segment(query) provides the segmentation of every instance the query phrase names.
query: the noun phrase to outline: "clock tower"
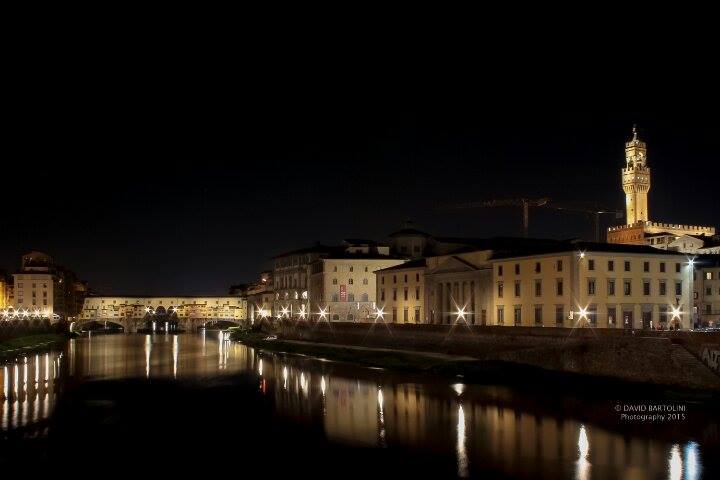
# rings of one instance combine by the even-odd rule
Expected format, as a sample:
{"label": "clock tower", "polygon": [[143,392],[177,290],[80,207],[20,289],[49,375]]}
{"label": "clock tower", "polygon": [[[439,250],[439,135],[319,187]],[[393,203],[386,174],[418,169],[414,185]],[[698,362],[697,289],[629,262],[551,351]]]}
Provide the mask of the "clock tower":
{"label": "clock tower", "polygon": [[626,165],[622,170],[622,186],[626,196],[626,224],[631,225],[640,222],[647,222],[649,217],[648,214],[648,194],[651,185],[650,176],[650,169],[647,165],[647,150],[645,142],[639,141],[636,127],[633,127],[633,137],[630,141],[626,143],[625,149]]}

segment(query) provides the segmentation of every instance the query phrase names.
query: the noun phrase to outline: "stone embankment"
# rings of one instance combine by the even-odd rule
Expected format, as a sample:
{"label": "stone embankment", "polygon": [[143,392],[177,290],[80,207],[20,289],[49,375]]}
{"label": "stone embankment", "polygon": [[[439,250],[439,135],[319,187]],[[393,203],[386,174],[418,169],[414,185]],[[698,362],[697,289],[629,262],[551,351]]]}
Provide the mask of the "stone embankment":
{"label": "stone embankment", "polygon": [[652,384],[666,387],[720,392],[720,375],[704,360],[708,351],[716,351],[720,342],[720,333],[662,332],[617,330],[471,326],[463,325],[403,325],[383,324],[282,322],[263,326],[264,331],[277,334],[280,340],[302,341],[322,344],[347,345],[408,351],[433,352],[474,358],[481,363],[503,363],[534,367],[549,371]]}

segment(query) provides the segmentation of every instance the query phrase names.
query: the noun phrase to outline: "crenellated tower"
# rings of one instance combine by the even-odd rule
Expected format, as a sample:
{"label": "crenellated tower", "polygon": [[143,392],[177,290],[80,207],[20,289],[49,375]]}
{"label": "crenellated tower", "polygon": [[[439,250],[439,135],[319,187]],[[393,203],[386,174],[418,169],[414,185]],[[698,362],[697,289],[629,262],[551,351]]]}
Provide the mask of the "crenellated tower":
{"label": "crenellated tower", "polygon": [[648,194],[651,185],[650,174],[650,169],[647,165],[647,149],[645,143],[639,140],[636,127],[633,127],[633,138],[625,146],[626,167],[622,169],[622,186],[626,196],[626,223],[630,225],[639,222],[646,222],[649,220],[648,209]]}

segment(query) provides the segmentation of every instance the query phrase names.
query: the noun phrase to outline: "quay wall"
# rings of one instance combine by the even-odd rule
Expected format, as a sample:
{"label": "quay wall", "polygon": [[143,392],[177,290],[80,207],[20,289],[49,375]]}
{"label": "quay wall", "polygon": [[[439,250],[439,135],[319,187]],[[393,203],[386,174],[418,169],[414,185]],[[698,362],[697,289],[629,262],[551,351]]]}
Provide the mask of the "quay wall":
{"label": "quay wall", "polygon": [[554,371],[581,374],[684,388],[720,390],[720,372],[712,368],[703,358],[716,358],[706,352],[720,344],[720,332],[713,333],[627,330],[515,327],[450,325],[411,325],[334,322],[305,323],[278,322],[265,329],[276,333],[283,339],[333,344],[447,353],[474,357],[482,361],[499,361],[529,365]]}

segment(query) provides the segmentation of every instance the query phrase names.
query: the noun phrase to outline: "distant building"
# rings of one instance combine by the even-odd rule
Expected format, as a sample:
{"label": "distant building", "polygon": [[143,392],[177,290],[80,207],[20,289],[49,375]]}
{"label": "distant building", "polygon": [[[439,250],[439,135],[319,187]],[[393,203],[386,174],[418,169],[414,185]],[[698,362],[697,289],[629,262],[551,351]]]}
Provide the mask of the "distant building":
{"label": "distant building", "polygon": [[[326,254],[309,265],[309,300],[308,311],[312,314],[314,319],[336,321],[368,321],[375,313],[377,288],[375,271],[405,263],[404,259],[391,256],[389,246],[379,245],[369,241],[346,240],[343,245],[334,248],[332,252]],[[281,304],[280,316],[286,316],[291,313]]]}
{"label": "distant building", "polygon": [[651,172],[647,160],[647,145],[638,138],[637,131],[634,127],[633,137],[625,146],[626,167],[622,169],[622,185],[626,198],[626,225],[612,227],[608,229],[607,239],[609,243],[644,245],[649,245],[656,248],[678,251],[685,253],[695,253],[704,246],[705,242],[712,243],[712,238],[716,232],[714,227],[682,224],[673,224],[650,221],[648,199],[648,193],[651,187]]}
{"label": "distant building", "polygon": [[11,301],[12,295],[12,283],[9,277],[4,271],[0,270],[0,308],[5,308],[9,305],[12,305]]}
{"label": "distant building", "polygon": [[572,245],[532,249],[526,252],[507,252],[493,255],[493,324],[511,326],[539,326],[653,329],[688,329],[693,327],[691,312],[693,283],[692,278],[692,266],[685,255],[661,251],[645,246],[580,243]]}
{"label": "distant building", "polygon": [[412,323],[416,324],[428,322],[425,307],[425,285],[426,259],[420,258],[376,271],[377,286],[376,303],[382,309],[384,320],[393,323]]}
{"label": "distant building", "polygon": [[245,289],[245,297],[247,304],[247,319],[252,323],[261,319],[274,317],[274,303],[275,296],[272,271],[261,272],[258,282],[250,284]]}
{"label": "distant building", "polygon": [[[643,246],[530,239],[497,238],[493,239],[464,239],[465,246],[450,253],[414,260],[376,272],[378,280],[378,308],[384,311],[384,320],[395,323],[419,323],[511,326],[624,328],[643,329],[693,328],[696,322],[691,309],[693,296],[697,289],[692,279],[693,267],[686,255]],[[698,306],[714,312],[715,306],[707,307],[708,300],[720,299],[711,285]]]}
{"label": "distant building", "polygon": [[37,251],[31,251],[21,257],[21,269],[13,275],[13,284],[11,289],[6,288],[6,305],[3,311],[3,315],[23,318],[43,318],[56,319],[61,318],[71,320],[78,316],[82,308],[84,298],[87,293],[87,285],[79,280],[71,270],[55,264],[51,256],[45,253]]}
{"label": "distant building", "polygon": [[695,277],[694,298],[694,311],[697,316],[697,322],[699,326],[709,326],[716,327],[720,326],[720,256],[716,255],[702,255],[694,258]]}
{"label": "distant building", "polygon": [[316,245],[283,253],[273,257],[273,266],[272,277],[275,295],[272,304],[272,310],[276,317],[284,309],[293,314],[304,309],[309,312],[310,304],[309,292],[310,284],[310,275],[309,266],[320,258],[325,257],[336,251],[337,247],[323,245],[318,243]]}

